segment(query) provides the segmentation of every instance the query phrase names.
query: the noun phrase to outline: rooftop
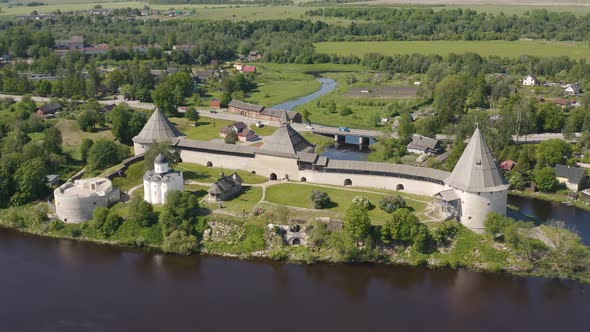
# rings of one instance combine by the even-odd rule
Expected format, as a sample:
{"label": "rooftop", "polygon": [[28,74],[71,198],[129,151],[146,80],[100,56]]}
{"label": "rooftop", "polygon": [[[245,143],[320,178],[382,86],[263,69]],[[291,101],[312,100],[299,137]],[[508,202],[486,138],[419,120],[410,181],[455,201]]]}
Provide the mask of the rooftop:
{"label": "rooftop", "polygon": [[488,147],[483,138],[479,128],[476,129],[464,151],[457,163],[450,176],[446,179],[445,183],[450,186],[457,189],[473,192],[488,192],[508,189],[508,184],[499,171],[495,161]]}
{"label": "rooftop", "polygon": [[172,139],[177,137],[184,136],[161,112],[159,109],[156,109],[139,134],[133,138],[133,141],[137,143],[150,143]]}
{"label": "rooftop", "polygon": [[286,126],[280,127],[270,137],[266,138],[261,150],[279,152],[296,157],[298,153],[303,152],[313,153],[315,146],[309,142],[300,134],[290,126]]}
{"label": "rooftop", "polygon": [[253,104],[248,103],[236,100],[232,100],[228,105],[228,107],[233,107],[250,111],[259,112],[261,112],[264,108],[264,106]]}
{"label": "rooftop", "polygon": [[579,167],[574,167],[560,164],[556,164],[554,170],[555,168],[555,173],[557,177],[567,178],[569,182],[578,184],[582,182],[582,180],[586,177],[586,173],[584,169]]}

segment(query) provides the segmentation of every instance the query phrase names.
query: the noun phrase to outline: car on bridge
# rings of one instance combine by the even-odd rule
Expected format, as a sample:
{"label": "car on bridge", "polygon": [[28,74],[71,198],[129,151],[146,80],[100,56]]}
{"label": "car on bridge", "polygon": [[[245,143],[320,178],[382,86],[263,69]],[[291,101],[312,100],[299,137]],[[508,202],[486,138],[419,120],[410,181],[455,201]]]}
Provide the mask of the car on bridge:
{"label": "car on bridge", "polygon": [[340,127],[337,129],[341,132],[350,132],[350,129],[346,127]]}

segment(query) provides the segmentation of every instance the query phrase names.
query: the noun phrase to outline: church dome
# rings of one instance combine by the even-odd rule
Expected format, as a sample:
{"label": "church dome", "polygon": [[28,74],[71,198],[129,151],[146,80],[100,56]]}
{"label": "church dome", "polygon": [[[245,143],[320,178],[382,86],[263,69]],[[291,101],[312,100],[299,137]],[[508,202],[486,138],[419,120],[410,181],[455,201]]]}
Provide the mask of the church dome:
{"label": "church dome", "polygon": [[154,162],[160,164],[168,163],[168,160],[164,154],[160,153],[156,156]]}

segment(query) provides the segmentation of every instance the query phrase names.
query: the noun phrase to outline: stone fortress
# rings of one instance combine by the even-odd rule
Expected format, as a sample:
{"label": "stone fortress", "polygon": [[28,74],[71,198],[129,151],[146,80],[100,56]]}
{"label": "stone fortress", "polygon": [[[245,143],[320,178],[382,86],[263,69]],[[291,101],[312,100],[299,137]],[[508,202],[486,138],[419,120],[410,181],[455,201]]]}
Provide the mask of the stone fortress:
{"label": "stone fortress", "polygon": [[264,139],[264,143],[261,147],[227,144],[219,142],[191,140],[183,136],[157,108],[140,133],[133,138],[135,155],[143,154],[155,142],[169,142],[171,146],[179,150],[182,161],[204,165],[242,170],[267,177],[271,180],[287,180],[332,185],[358,186],[402,191],[434,197],[435,209],[447,219],[455,218],[473,231],[482,232],[485,218],[489,212],[506,213],[508,184],[499,171],[488,147],[485,143],[479,129],[476,129],[465,150],[452,173],[434,169],[407,165],[360,161],[334,160],[315,153],[314,146],[285,122],[274,134]]}
{"label": "stone fortress", "polygon": [[91,219],[95,208],[101,206],[106,207],[120,199],[120,194],[119,190],[113,187],[111,181],[105,178],[96,177],[94,178],[80,179],[73,182],[68,182],[55,189],[54,193],[55,201],[55,206],[57,218],[67,223],[79,223]]}

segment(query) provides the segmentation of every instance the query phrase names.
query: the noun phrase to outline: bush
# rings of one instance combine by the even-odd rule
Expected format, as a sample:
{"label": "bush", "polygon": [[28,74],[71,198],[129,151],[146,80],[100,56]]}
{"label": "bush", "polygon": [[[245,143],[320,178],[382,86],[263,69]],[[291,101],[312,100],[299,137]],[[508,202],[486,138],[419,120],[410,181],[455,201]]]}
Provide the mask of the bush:
{"label": "bush", "polygon": [[352,111],[350,107],[347,106],[343,108],[340,111],[340,115],[342,116],[346,116],[352,114]]}
{"label": "bush", "polygon": [[406,203],[404,199],[400,195],[394,196],[389,195],[387,196],[383,196],[379,203],[380,208],[384,211],[388,213],[391,213],[401,208],[405,208],[406,207]]}
{"label": "bush", "polygon": [[184,230],[175,230],[168,235],[164,240],[162,246],[163,251],[169,253],[173,253],[187,255],[191,254],[197,250],[197,239],[195,236],[187,234]]}
{"label": "bush", "polygon": [[232,130],[225,136],[224,140],[226,144],[236,144],[237,140],[238,142],[238,137],[236,132]]}
{"label": "bush", "polygon": [[313,203],[314,208],[317,209],[323,209],[327,207],[331,201],[331,200],[329,196],[326,192],[318,190],[313,190],[311,195],[311,199]]}
{"label": "bush", "polygon": [[410,245],[411,243],[413,249],[419,252],[426,252],[432,239],[427,226],[419,222],[419,219],[407,209],[403,208],[395,211],[391,214],[391,219],[387,221],[381,230],[381,238],[384,243],[388,243],[393,242],[405,245]]}
{"label": "bush", "polygon": [[199,120],[199,112],[193,107],[188,107],[185,113],[185,116],[188,120],[195,121],[195,122]]}
{"label": "bush", "polygon": [[550,192],[554,190],[557,186],[558,182],[556,178],[554,169],[550,167],[546,167],[541,169],[534,172],[534,179],[538,189],[545,192]]}
{"label": "bush", "polygon": [[364,196],[355,196],[352,201],[352,204],[357,206],[368,210],[370,209],[372,205],[368,197]]}
{"label": "bush", "polygon": [[499,235],[505,235],[506,230],[511,226],[515,224],[515,220],[497,213],[490,213],[487,217],[484,222],[485,232],[490,235],[496,238]]}

